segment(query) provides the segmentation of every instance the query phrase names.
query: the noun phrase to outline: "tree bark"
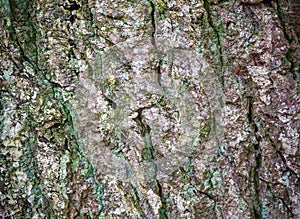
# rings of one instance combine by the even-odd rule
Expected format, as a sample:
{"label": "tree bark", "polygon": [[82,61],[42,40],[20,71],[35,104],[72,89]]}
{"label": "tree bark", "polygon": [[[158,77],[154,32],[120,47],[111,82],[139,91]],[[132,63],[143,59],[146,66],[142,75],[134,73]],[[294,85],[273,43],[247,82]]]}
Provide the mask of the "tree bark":
{"label": "tree bark", "polygon": [[84,0],[78,1],[0,0],[0,85],[1,92],[0,187],[0,217],[5,218],[300,218],[299,165],[300,152],[299,145],[300,110],[299,97],[299,1],[218,1],[214,0],[188,1],[143,0],[139,1],[104,1]]}

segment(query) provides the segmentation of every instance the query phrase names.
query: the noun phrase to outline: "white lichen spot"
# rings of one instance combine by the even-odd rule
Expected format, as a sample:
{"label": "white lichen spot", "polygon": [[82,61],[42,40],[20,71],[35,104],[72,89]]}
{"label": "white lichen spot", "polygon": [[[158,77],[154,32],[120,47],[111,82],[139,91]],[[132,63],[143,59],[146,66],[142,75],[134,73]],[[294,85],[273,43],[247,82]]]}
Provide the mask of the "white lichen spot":
{"label": "white lichen spot", "polygon": [[260,97],[259,97],[263,103],[264,102],[266,105],[270,105],[271,103],[271,96],[269,94],[268,95],[266,91],[262,90],[260,92]]}

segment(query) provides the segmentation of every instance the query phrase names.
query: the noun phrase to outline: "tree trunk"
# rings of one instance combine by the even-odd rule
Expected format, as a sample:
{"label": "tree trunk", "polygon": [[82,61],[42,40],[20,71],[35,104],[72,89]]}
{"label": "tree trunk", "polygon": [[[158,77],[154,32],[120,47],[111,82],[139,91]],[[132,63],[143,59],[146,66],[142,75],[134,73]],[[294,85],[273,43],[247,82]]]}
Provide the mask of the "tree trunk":
{"label": "tree trunk", "polygon": [[218,1],[214,0],[192,1],[143,0],[137,1],[104,1],[84,0],[78,1],[0,0],[1,29],[0,46],[1,119],[0,160],[0,218],[296,218],[300,218],[299,165],[300,152],[299,145],[300,110],[299,95],[299,1],[260,1],[254,0]]}

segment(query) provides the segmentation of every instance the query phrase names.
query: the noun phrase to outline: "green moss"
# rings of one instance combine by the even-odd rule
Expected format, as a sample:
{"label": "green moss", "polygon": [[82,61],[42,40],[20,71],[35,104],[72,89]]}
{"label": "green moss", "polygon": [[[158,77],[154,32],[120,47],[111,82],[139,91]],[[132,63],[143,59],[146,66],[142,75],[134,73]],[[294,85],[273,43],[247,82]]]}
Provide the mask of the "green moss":
{"label": "green moss", "polygon": [[208,121],[207,119],[203,126],[200,127],[199,132],[199,137],[200,143],[202,143],[206,141],[207,141],[211,131],[212,125],[212,121],[210,118]]}
{"label": "green moss", "polygon": [[147,147],[148,148],[143,148],[142,151],[141,155],[143,160],[149,161],[153,160],[153,151],[152,149]]}

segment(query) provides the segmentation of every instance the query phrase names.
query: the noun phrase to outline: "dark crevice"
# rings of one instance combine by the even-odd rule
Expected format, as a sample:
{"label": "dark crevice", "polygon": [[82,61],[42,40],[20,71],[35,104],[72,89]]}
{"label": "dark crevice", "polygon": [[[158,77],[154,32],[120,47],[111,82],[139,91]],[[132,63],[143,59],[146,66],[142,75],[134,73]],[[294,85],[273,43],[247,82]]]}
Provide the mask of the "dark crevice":
{"label": "dark crevice", "polygon": [[155,6],[153,2],[151,1],[149,1],[151,8],[151,14],[150,12],[151,18],[152,30],[151,37],[151,41],[152,45],[156,47],[156,42],[155,38],[156,32],[156,28],[155,13]]}
{"label": "dark crevice", "polygon": [[267,190],[267,191],[271,193],[271,194],[274,199],[278,199],[282,202],[283,206],[287,209],[287,213],[291,216],[292,219],[295,215],[293,212],[293,211],[289,206],[285,200],[281,197],[280,197],[275,194],[274,193],[271,188],[270,184],[275,185],[273,186],[283,185],[280,183],[276,182],[276,183],[269,181],[266,180],[262,178],[259,179],[266,184]]}
{"label": "dark crevice", "polygon": [[[223,54],[222,50],[221,37],[218,30],[217,29],[213,22],[212,18],[212,14],[210,6],[209,0],[203,0],[204,5],[203,5],[205,10],[207,14],[207,18],[209,25],[213,30],[213,31],[215,34],[217,39],[217,43],[219,54],[219,61],[221,66],[221,70],[223,68],[224,64]],[[219,76],[219,77],[221,81],[222,86],[224,87],[224,77],[223,75]]]}
{"label": "dark crevice", "polygon": [[[205,180],[207,183],[207,187],[210,187],[204,190],[206,190],[207,191],[199,190],[197,188],[197,193],[201,194],[205,196],[210,200],[212,201],[213,205],[213,215],[211,215],[211,218],[218,218],[217,214],[218,210],[218,205],[217,207],[218,199],[217,195],[213,195],[214,192],[208,192],[214,190],[214,182],[213,184],[214,171],[208,169],[205,171],[205,175],[204,179],[202,179],[201,182],[196,176],[194,172],[193,175],[193,179],[195,183],[192,184],[197,185],[199,185],[203,183],[203,180]],[[223,213],[222,211],[219,211],[220,214],[222,219],[224,218]]]}
{"label": "dark crevice", "polygon": [[77,15],[72,15],[68,18],[69,20],[72,24],[73,24],[77,18]]}
{"label": "dark crevice", "polygon": [[287,213],[291,215],[289,216],[292,218],[294,218],[295,215],[292,210],[283,198],[280,197],[275,195],[272,193],[272,194],[275,199],[279,199],[283,205],[287,210]]}
{"label": "dark crevice", "polygon": [[150,126],[143,121],[143,116],[142,114],[144,109],[149,109],[154,106],[156,105],[154,103],[153,105],[146,107],[139,108],[139,109],[135,111],[138,113],[138,114],[136,118],[134,118],[134,120],[136,123],[144,140],[144,148],[142,152],[142,156],[143,160],[153,161],[155,157],[154,156],[154,149],[152,144],[151,135],[151,130]]}
{"label": "dark crevice", "polygon": [[[253,109],[253,98],[252,96],[248,96],[247,99],[248,99],[247,104],[248,107],[247,112],[248,110],[247,114],[248,122],[253,129],[255,136],[256,140],[260,141],[261,137],[256,135],[256,134],[258,131],[258,127],[255,122],[254,120]],[[256,150],[258,149],[257,147]]]}
{"label": "dark crevice", "polygon": [[[85,0],[81,3],[84,5],[87,5],[86,10],[88,11],[86,11],[89,16],[89,20],[91,25],[92,33],[93,33],[92,37],[102,37],[100,38],[104,39],[108,46],[115,46],[115,44],[107,37],[100,33],[102,32],[97,25],[95,21],[95,17],[94,13],[91,8],[93,7],[97,7],[94,5],[93,6],[87,1],[89,0]],[[105,17],[108,17],[104,14],[102,13],[98,13],[101,15]],[[78,17],[76,16],[76,14],[74,18]]]}
{"label": "dark crevice", "polygon": [[[153,162],[155,166],[156,171],[155,172],[157,171],[157,167],[155,161],[155,153],[151,138],[151,133],[150,135],[151,130],[150,126],[143,121],[143,116],[142,114],[144,109],[149,109],[156,105],[157,104],[152,104],[152,105],[145,107],[140,108],[136,111],[138,114],[136,118],[133,119],[136,123],[139,129],[144,140],[144,148],[142,152],[142,158],[144,161]],[[161,184],[160,183],[156,178],[156,172],[152,179],[149,180],[153,182],[152,186],[156,187],[155,188],[154,191],[160,198],[162,205],[159,209],[159,218],[162,219],[166,219],[168,218],[167,209],[167,203],[165,198],[164,197]]]}
{"label": "dark crevice", "polygon": [[284,12],[282,5],[282,1],[281,0],[277,0],[277,14],[281,25],[283,30],[284,36],[290,44],[292,41],[292,40],[288,34],[286,30],[286,24]]}
{"label": "dark crevice", "polygon": [[248,122],[252,129],[255,139],[255,143],[254,141],[253,145],[255,156],[255,165],[250,168],[249,173],[249,178],[252,183],[253,183],[252,206],[251,212],[252,218],[258,219],[262,218],[262,205],[261,201],[260,184],[260,177],[259,175],[260,169],[262,165],[262,156],[260,146],[261,138],[258,133],[257,135],[258,130],[258,126],[256,124],[254,120],[253,105],[253,97],[249,96],[251,97],[247,97],[248,101],[248,110],[247,114]]}
{"label": "dark crevice", "polygon": [[[21,57],[21,63],[24,68],[23,63],[25,61],[29,63],[33,68],[36,74],[38,70],[38,54],[36,42],[36,29],[33,24],[29,19],[30,19],[30,12],[25,9],[21,10],[22,14],[23,12],[26,17],[27,24],[30,28],[32,34],[33,32],[34,49],[34,55],[35,59],[34,60],[30,60],[31,54],[29,53],[33,51],[26,50],[27,54],[26,54],[24,49],[19,40],[16,30],[14,26],[15,23],[19,24],[20,22],[16,20],[15,15],[15,13],[20,13],[20,12],[13,10],[17,10],[18,6],[14,1],[9,1],[9,3],[10,13],[9,13],[11,21],[12,21],[10,26],[9,29],[11,41],[15,42],[17,45],[19,49]],[[24,41],[24,44],[26,44],[26,41]]]}
{"label": "dark crevice", "polygon": [[[30,19],[30,8],[27,8],[27,5],[22,5],[18,5],[18,2],[12,1],[8,1],[10,13],[8,14],[10,18],[12,24],[8,27],[10,34],[10,40],[16,44],[19,49],[20,57],[20,66],[15,62],[16,67],[24,68],[24,62],[28,62],[33,68],[35,75],[37,75],[38,70],[38,55],[36,41],[36,31],[35,27]],[[49,212],[53,213],[53,209],[51,208],[50,203],[41,187],[41,173],[38,167],[36,147],[37,147],[37,140],[34,136],[38,135],[33,131],[29,131],[26,139],[26,143],[24,143],[24,148],[22,149],[24,154],[21,163],[22,168],[26,173],[30,180],[32,181],[34,194],[42,199],[44,203],[37,203],[35,198],[35,205],[32,211],[39,208],[44,210],[48,217],[51,217]],[[33,50],[28,50],[28,48],[23,48],[30,44],[32,49],[32,45],[26,38],[24,41],[24,45],[23,47],[17,34],[15,25],[26,26],[30,28],[32,39],[31,39],[34,43]],[[22,200],[22,209],[21,207],[22,214],[25,218],[26,210],[30,205],[26,200]],[[29,113],[27,120],[27,124],[28,130],[36,130],[32,123],[28,123],[32,118],[32,114]],[[26,23],[17,19],[16,18],[22,14],[22,17]],[[25,4],[28,2],[23,2]]]}
{"label": "dark crevice", "polygon": [[62,5],[64,9],[70,11],[70,12],[78,10],[82,7],[74,1],[68,1],[72,4],[68,7],[64,5]]}
{"label": "dark crevice", "polygon": [[256,165],[253,168],[253,178],[254,196],[254,203],[252,207],[253,209],[253,216],[258,219],[262,218],[262,207],[260,191],[260,183],[259,174],[259,170],[261,167],[262,161],[262,157],[260,152],[257,152],[255,156]]}
{"label": "dark crevice", "polygon": [[252,109],[253,111],[252,106],[253,108],[252,101],[252,97],[250,96],[248,97],[246,98],[248,98],[248,102],[247,105],[248,103],[247,116],[248,122],[251,126],[253,122],[253,114]]}
{"label": "dark crevice", "polygon": [[[157,53],[156,36],[156,21],[155,17],[156,11],[155,4],[151,1],[149,1],[151,8],[151,14],[150,12],[151,20],[152,29],[151,36],[151,43],[155,48],[155,49]],[[161,75],[162,77],[161,67],[162,61],[160,57],[158,57],[157,63],[155,67],[156,80],[159,86],[161,86]]]}
{"label": "dark crevice", "polygon": [[284,165],[285,169],[295,176],[296,177],[299,182],[300,180],[300,178],[298,174],[291,168],[289,166],[287,163],[286,159],[282,152],[279,150],[277,148],[275,143],[269,135],[268,136],[267,134],[269,141],[276,152],[277,156],[280,158]]}
{"label": "dark crevice", "polygon": [[140,205],[138,204],[142,201],[141,200],[138,193],[136,186],[132,185],[132,188],[134,192],[135,200],[133,202],[134,206],[142,217],[143,218],[147,218],[147,217],[144,211]]}
{"label": "dark crevice", "polygon": [[[51,96],[60,104],[62,114],[64,115],[64,121],[62,124],[58,123],[54,124],[51,128],[59,127],[60,128],[67,127],[69,132],[70,140],[74,143],[74,147],[69,147],[69,141],[64,141],[64,147],[67,147],[71,157],[84,160],[84,158],[79,147],[79,141],[74,129],[72,116],[71,114],[70,107],[66,101],[61,97],[63,92],[62,86],[52,81],[47,76],[44,70],[41,69],[38,62],[39,58],[38,47],[36,42],[37,33],[37,29],[30,17],[31,8],[22,8],[21,12],[25,16],[26,24],[30,29],[32,36],[29,43],[34,42],[34,48],[30,43],[30,50],[27,49],[28,45],[28,42],[21,43],[15,29],[15,25],[19,26],[23,24],[16,19],[15,13],[21,13],[17,12],[9,13],[11,21],[11,25],[8,28],[10,32],[10,40],[15,43],[18,48],[21,57],[20,62],[24,69],[24,62],[28,62],[33,68],[37,80],[43,83],[46,87],[50,87],[52,90]],[[37,170],[36,166],[38,166],[36,158],[36,149],[37,139],[33,138],[38,134],[29,132],[32,134],[28,138],[27,142],[34,143],[24,147],[24,163],[22,163],[24,170],[28,171],[28,175],[34,177],[33,183],[34,187],[33,189],[37,197],[42,197],[43,203],[38,203],[37,208],[42,209],[44,203],[47,212],[47,217],[50,218],[55,217],[54,212],[50,204],[52,200],[49,200],[44,193],[40,186],[40,182],[41,174]],[[9,7],[17,10],[18,6],[15,1],[9,1]],[[94,187],[99,188],[97,179],[93,178]],[[102,204],[100,195],[97,195],[98,202]],[[91,164],[86,160],[89,166],[93,168]],[[23,210],[28,208],[24,205]],[[33,124],[28,124],[29,128]],[[34,127],[30,130],[36,130]],[[67,174],[72,174],[72,170],[71,172]],[[19,65],[15,63],[17,67]],[[33,81],[36,79],[30,79]],[[39,200],[33,200],[36,202]],[[41,209],[36,211],[42,211]]]}
{"label": "dark crevice", "polygon": [[109,98],[103,93],[102,92],[102,96],[103,96],[105,101],[109,103],[108,104],[112,109],[116,109],[117,105],[114,101]]}
{"label": "dark crevice", "polygon": [[159,219],[168,219],[167,208],[167,203],[165,198],[164,197],[162,187],[159,181],[157,180],[156,179],[157,189],[156,194],[160,197],[161,203],[161,207],[159,209]]}
{"label": "dark crevice", "polygon": [[150,134],[151,129],[148,124],[144,123],[143,120],[143,115],[142,117],[143,110],[148,109],[150,109],[152,106],[148,107],[144,107],[140,108],[136,111],[138,114],[136,118],[134,120],[137,124],[140,130],[142,137],[144,137],[147,135],[145,134]]}
{"label": "dark crevice", "polygon": [[162,86],[161,81],[162,74],[161,69],[162,61],[163,60],[159,59],[157,64],[156,69],[155,68],[157,79],[156,77],[157,82],[160,87]]}
{"label": "dark crevice", "polygon": [[[285,38],[288,42],[290,46],[293,43],[294,39],[292,39],[289,35],[287,31],[287,26],[290,26],[290,24],[286,21],[287,17],[285,14],[283,7],[283,3],[281,0],[277,0],[277,13],[282,29]],[[290,47],[287,52],[286,54],[286,58],[290,64],[290,68],[292,75],[293,79],[295,80],[297,79],[297,75],[296,70],[297,66],[296,66],[293,56],[294,51],[295,53],[295,48],[291,47]]]}
{"label": "dark crevice", "polygon": [[215,202],[215,198],[213,196],[206,192],[200,191],[199,192],[199,193],[204,195],[207,196],[207,197]]}

